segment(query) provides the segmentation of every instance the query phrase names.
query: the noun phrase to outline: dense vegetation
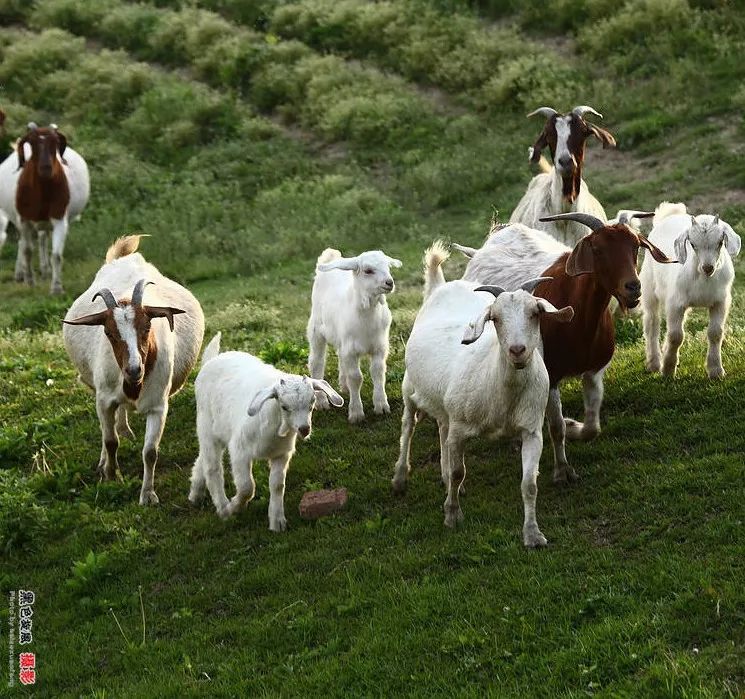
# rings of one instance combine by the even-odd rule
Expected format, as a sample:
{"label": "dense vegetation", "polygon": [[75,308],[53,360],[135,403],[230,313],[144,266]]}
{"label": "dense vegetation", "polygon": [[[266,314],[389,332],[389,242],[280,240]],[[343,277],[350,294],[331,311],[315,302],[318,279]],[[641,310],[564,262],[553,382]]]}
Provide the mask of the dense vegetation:
{"label": "dense vegetation", "polygon": [[[393,498],[388,485],[397,453],[403,347],[420,299],[420,253],[437,236],[478,246],[495,209],[508,215],[529,181],[525,152],[542,125],[523,116],[538,105],[597,107],[620,144],[615,153],[590,145],[586,178],[607,209],[653,207],[662,199],[685,200],[694,211],[716,212],[745,234],[745,130],[741,116],[745,103],[745,20],[733,0],[680,0],[381,0],[190,0],[0,0],[0,105],[8,114],[8,136],[20,135],[27,121],[55,122],[90,163],[94,192],[82,220],[72,225],[65,256],[66,297],[49,298],[45,282],[30,290],[12,282],[14,242],[0,256],[0,588],[36,590],[35,643],[39,666],[38,696],[475,695],[740,696],[745,689],[742,397],[745,383],[743,287],[738,283],[724,354],[727,379],[710,384],[703,369],[705,315],[695,313],[676,381],[645,375],[639,319],[619,320],[620,347],[608,373],[602,437],[568,449],[582,482],[563,490],[550,485],[551,449],[543,454],[537,517],[552,548],[528,553],[520,544],[519,458],[509,445],[475,441],[469,450],[465,523],[458,532],[443,531],[435,426],[425,421],[417,431],[412,458],[416,466],[406,498]],[[191,385],[173,400],[156,476],[160,507],[138,507],[141,440],[121,446],[122,481],[98,483],[94,471],[101,445],[94,407],[64,353],[58,322],[75,295],[87,287],[113,237],[132,230],[148,233],[141,251],[164,272],[189,285],[205,307],[209,336],[221,329],[224,347],[249,350],[290,370],[301,371],[308,354],[304,336],[314,259],[328,244],[350,252],[380,247],[406,262],[397,275],[388,388],[394,413],[351,428],[341,412],[317,415],[312,441],[299,447],[288,477],[289,531],[274,537],[266,529],[267,473],[257,467],[258,497],[245,514],[223,524],[210,506],[188,507],[188,474],[197,450]],[[295,514],[304,489],[347,486],[351,505],[341,515],[309,525]],[[580,388],[571,382],[563,393],[567,415],[581,411]],[[463,263],[453,258],[445,274],[457,277]]]}

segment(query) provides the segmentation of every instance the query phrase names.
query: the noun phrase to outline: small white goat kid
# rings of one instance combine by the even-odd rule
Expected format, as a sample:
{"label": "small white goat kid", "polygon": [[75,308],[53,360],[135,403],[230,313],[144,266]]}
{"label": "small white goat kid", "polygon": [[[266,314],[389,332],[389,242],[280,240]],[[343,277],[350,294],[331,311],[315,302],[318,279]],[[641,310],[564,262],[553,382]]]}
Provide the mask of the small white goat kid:
{"label": "small white goat kid", "polygon": [[[195,383],[197,410],[197,428],[200,450],[192,471],[189,500],[196,504],[202,499],[206,486],[219,516],[226,518],[245,508],[254,495],[255,487],[252,471],[253,460],[268,459],[270,466],[269,529],[276,532],[285,531],[284,496],[286,474],[294,451],[298,433],[304,441],[309,438],[316,391],[324,392],[334,406],[343,407],[344,400],[327,382],[282,372],[247,353],[234,351],[220,354],[220,332],[204,351],[201,369]],[[222,454],[228,448],[236,493],[230,501],[225,494]]]}
{"label": "small white goat kid", "polygon": [[[658,371],[667,376],[674,376],[677,369],[679,350],[684,338],[684,322],[690,308],[700,307],[709,309],[708,341],[709,345],[706,363],[708,378],[719,379],[725,375],[721,357],[722,338],[731,302],[731,289],[735,274],[732,259],[740,253],[741,240],[729,224],[712,215],[689,216],[683,203],[673,204],[665,202],[657,208],[649,239],[669,256],[678,257],[679,265],[655,265],[647,253],[641,268],[643,322],[646,350],[646,367],[648,371]],[[665,310],[667,330],[661,358],[659,342],[661,305]]]}
{"label": "small white goat kid", "polygon": [[[339,390],[349,392],[349,422],[354,423],[362,421],[365,417],[360,392],[363,378],[360,368],[360,358],[370,356],[370,372],[373,384],[373,404],[375,414],[389,413],[390,409],[385,391],[386,363],[389,347],[389,331],[392,319],[385,297],[395,289],[390,267],[400,267],[403,263],[378,251],[369,251],[352,258],[342,258],[339,250],[325,249],[318,259],[312,291],[312,307],[307,329],[307,335],[310,347],[309,368],[312,378],[324,379],[327,343],[336,348],[339,360]],[[326,409],[329,403],[321,393],[318,403],[319,409]]]}
{"label": "small white goat kid", "polygon": [[436,243],[425,253],[425,299],[414,324],[406,349],[406,370],[402,386],[404,406],[399,456],[392,483],[395,492],[403,491],[410,468],[409,460],[410,446],[418,413],[426,413],[438,421],[441,452],[441,473],[448,490],[444,505],[446,526],[454,527],[463,517],[459,502],[459,489],[465,477],[464,444],[466,439],[482,434],[492,437],[519,437],[522,441],[522,493],[524,508],[523,542],[528,547],[546,546],[547,542],[537,525],[535,513],[538,468],[543,442],[542,430],[549,391],[549,378],[541,354],[540,316],[545,313],[553,314],[558,321],[567,322],[573,317],[573,309],[568,307],[558,310],[548,301],[532,296],[530,292],[544,278],[527,281],[517,291],[505,292],[501,287],[484,286],[460,280],[446,283],[440,266],[449,256],[440,243]]}

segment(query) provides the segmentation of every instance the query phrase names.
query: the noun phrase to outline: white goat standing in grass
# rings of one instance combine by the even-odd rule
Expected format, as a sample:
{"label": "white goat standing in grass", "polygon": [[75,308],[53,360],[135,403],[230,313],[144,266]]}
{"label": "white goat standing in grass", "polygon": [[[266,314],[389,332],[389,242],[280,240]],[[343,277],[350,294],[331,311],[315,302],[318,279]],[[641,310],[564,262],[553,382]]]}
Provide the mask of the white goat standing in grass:
{"label": "white goat standing in grass", "polygon": [[[316,402],[316,392],[322,392],[337,407],[343,406],[344,400],[326,381],[285,373],[247,353],[234,351],[220,354],[220,332],[204,351],[201,369],[195,383],[197,410],[197,428],[200,450],[192,471],[189,500],[195,504],[202,499],[206,486],[220,517],[226,518],[245,508],[254,496],[255,486],[252,470],[254,460],[267,459],[270,464],[269,529],[276,532],[285,531],[284,496],[286,474],[294,451],[298,433],[304,441],[310,437],[312,412]],[[236,493],[230,501],[225,493],[222,457],[226,447],[228,448]]]}
{"label": "white goat standing in grass", "polygon": [[[741,241],[730,225],[713,215],[689,216],[683,203],[672,204],[665,202],[657,208],[649,240],[671,257],[677,257],[679,265],[657,265],[646,255],[641,269],[643,321],[646,350],[646,367],[648,371],[658,371],[667,376],[674,376],[677,368],[680,347],[684,338],[684,323],[688,311],[695,307],[707,308],[709,312],[708,340],[709,344],[706,365],[709,378],[718,379],[726,375],[720,358],[724,328],[729,312],[734,271],[732,259],[740,253]],[[661,358],[659,342],[661,305],[665,311],[667,330]]]}
{"label": "white goat standing in grass", "polygon": [[518,291],[508,292],[497,286],[484,286],[460,280],[446,283],[440,266],[449,256],[440,243],[435,243],[425,254],[425,281],[424,302],[417,317],[406,347],[406,370],[402,386],[404,406],[399,457],[392,482],[395,492],[403,491],[410,468],[409,454],[417,413],[424,412],[438,421],[441,453],[441,475],[449,491],[444,504],[446,526],[454,527],[463,517],[459,502],[459,489],[465,478],[464,441],[484,433],[492,437],[519,437],[522,441],[522,492],[524,507],[523,541],[526,546],[539,547],[548,544],[537,524],[535,513],[538,468],[543,442],[543,425],[549,390],[549,377],[541,355],[540,317],[551,313],[559,322],[569,322],[574,315],[571,306],[558,310],[548,301],[532,296],[529,292],[545,278],[526,281]]}
{"label": "white goat standing in grass", "polygon": [[[360,392],[363,379],[360,367],[360,357],[370,356],[370,372],[373,384],[373,404],[375,414],[389,413],[390,409],[385,391],[386,363],[389,347],[389,331],[392,319],[385,297],[395,289],[390,267],[400,267],[402,263],[380,251],[369,251],[352,258],[343,258],[338,250],[326,249],[318,259],[312,291],[312,307],[307,329],[307,335],[310,347],[309,368],[312,378],[324,379],[327,343],[337,350],[339,362],[339,389],[349,392],[349,422],[354,423],[362,421],[365,417]],[[318,403],[319,409],[326,409],[329,403],[321,393]]]}

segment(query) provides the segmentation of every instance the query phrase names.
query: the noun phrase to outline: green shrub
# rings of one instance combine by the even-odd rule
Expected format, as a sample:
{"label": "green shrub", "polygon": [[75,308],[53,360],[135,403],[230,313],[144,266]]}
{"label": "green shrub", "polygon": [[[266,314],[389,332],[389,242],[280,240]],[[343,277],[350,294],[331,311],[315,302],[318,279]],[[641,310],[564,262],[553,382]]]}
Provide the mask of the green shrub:
{"label": "green shrub", "polygon": [[33,5],[27,0],[0,0],[0,24],[8,24],[22,22],[26,17],[28,12],[33,9]]}
{"label": "green shrub", "polygon": [[28,480],[11,471],[0,470],[0,550],[6,556],[19,550],[26,550],[38,547],[47,528],[48,522],[48,516],[46,508],[38,504],[36,495],[29,486]]}
{"label": "green shrub", "polygon": [[154,57],[151,47],[151,39],[156,33],[163,19],[163,13],[155,8],[139,4],[133,5],[128,4],[117,6],[108,11],[94,33],[106,42],[108,46],[116,48],[124,48],[130,51],[137,52],[142,58],[149,59]]}
{"label": "green shrub", "polygon": [[98,0],[92,3],[85,0],[42,0],[33,6],[34,8],[30,18],[30,24],[35,27],[48,28],[58,27],[77,35],[89,35],[96,32],[97,27],[108,14],[116,9],[118,3],[114,0]]}

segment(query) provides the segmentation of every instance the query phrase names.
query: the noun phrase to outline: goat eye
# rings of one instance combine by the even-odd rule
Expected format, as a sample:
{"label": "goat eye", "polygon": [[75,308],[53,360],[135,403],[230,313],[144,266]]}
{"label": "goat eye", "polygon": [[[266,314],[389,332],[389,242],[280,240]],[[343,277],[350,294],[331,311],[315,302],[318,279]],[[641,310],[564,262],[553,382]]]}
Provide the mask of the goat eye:
{"label": "goat eye", "polygon": [[365,274],[370,275],[374,274],[374,270],[370,269],[366,269],[365,272]]}

